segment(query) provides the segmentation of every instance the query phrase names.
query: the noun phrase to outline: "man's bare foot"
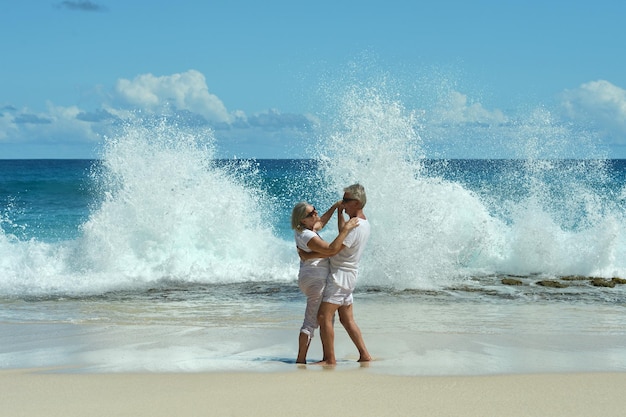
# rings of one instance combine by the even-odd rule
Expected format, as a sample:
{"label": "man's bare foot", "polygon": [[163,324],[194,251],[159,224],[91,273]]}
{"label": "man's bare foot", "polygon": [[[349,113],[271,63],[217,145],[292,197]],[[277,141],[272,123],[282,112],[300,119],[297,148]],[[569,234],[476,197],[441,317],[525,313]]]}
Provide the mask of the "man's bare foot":
{"label": "man's bare foot", "polygon": [[336,365],[336,362],[331,362],[326,360],[323,360],[313,363],[313,365],[329,366],[331,367]]}
{"label": "man's bare foot", "polygon": [[372,361],[372,357],[368,355],[369,356],[361,356],[358,361],[359,362],[368,362]]}

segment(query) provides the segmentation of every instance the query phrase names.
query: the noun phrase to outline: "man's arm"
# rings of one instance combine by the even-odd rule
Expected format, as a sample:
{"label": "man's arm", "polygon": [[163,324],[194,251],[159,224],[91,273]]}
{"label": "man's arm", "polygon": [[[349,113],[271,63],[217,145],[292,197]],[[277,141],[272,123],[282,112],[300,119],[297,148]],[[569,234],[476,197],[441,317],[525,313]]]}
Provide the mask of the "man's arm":
{"label": "man's arm", "polygon": [[344,212],[343,201],[339,201],[337,207],[338,226],[338,230],[342,230],[343,229],[345,224],[346,224],[344,215],[343,214]]}

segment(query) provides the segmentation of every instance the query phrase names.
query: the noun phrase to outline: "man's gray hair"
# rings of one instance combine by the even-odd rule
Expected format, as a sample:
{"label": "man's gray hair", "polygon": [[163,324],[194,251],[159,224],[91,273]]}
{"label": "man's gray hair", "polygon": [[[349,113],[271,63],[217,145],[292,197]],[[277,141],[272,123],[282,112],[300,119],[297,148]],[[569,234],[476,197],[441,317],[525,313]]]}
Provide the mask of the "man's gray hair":
{"label": "man's gray hair", "polygon": [[353,198],[357,200],[361,203],[361,208],[365,207],[367,200],[366,193],[364,187],[357,183],[344,188],[344,192],[349,194]]}

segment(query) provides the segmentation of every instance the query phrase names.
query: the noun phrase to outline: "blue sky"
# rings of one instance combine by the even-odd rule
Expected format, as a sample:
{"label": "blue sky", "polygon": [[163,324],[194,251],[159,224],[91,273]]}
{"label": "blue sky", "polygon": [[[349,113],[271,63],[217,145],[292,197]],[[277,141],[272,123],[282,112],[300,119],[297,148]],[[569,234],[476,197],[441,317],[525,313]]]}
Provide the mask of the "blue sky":
{"label": "blue sky", "polygon": [[551,2],[547,1],[359,1],[229,1],[5,0],[0,7],[0,37],[3,41],[0,71],[0,158],[88,158],[97,156],[104,137],[114,136],[119,122],[138,115],[178,115],[213,130],[219,157],[311,157],[309,145],[325,135],[341,89],[353,83],[373,86],[400,103],[407,113],[416,112],[427,157],[516,157],[516,143],[545,142],[545,149],[558,136],[559,150],[546,155],[594,156],[596,151],[612,158],[626,158],[626,32],[623,28],[626,6],[622,0]]}

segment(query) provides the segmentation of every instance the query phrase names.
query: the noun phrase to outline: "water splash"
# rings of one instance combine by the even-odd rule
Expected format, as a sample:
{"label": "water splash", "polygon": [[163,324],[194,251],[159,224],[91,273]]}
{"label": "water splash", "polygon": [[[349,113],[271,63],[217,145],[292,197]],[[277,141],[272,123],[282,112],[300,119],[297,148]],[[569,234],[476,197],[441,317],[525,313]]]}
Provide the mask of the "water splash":
{"label": "water splash", "polygon": [[105,199],[83,227],[84,267],[96,271],[106,271],[142,280],[174,279],[213,282],[234,282],[256,280],[272,280],[282,276],[279,272],[285,257],[284,246],[274,235],[272,226],[262,214],[272,210],[271,201],[256,181],[256,167],[253,161],[233,161],[220,165],[215,159],[210,131],[202,135],[162,122],[149,128],[132,126],[119,139],[109,142],[103,159]]}
{"label": "water splash", "polygon": [[406,110],[400,102],[389,99],[377,89],[355,87],[346,94],[339,112],[340,127],[323,144],[322,167],[329,184],[337,190],[357,181],[366,187],[368,202],[365,212],[372,224],[373,232],[363,264],[363,279],[366,284],[390,286],[397,288],[439,286],[457,275],[461,264],[468,262],[480,249],[485,227],[496,227],[497,221],[490,217],[486,209],[472,192],[456,183],[446,181],[438,177],[428,177],[424,171],[424,153],[419,132],[419,114]]}
{"label": "water splash", "polygon": [[127,124],[119,135],[107,140],[100,165],[93,168],[92,178],[100,196],[87,221],[80,226],[80,235],[77,239],[51,244],[31,240],[27,242],[12,241],[3,233],[0,237],[3,253],[10,253],[3,268],[2,293],[35,294],[99,293],[124,288],[141,288],[162,282],[207,283],[291,280],[296,274],[292,246],[276,237],[270,219],[262,214],[273,211],[272,200],[260,186],[255,161],[219,161],[214,159],[212,132],[188,129],[165,120],[141,120]]}
{"label": "water splash", "polygon": [[347,91],[340,103],[335,129],[320,145],[321,168],[330,187],[338,192],[351,183],[361,182],[368,192],[368,203],[365,211],[373,225],[373,233],[363,260],[361,282],[366,285],[380,285],[395,288],[442,288],[477,276],[494,274],[594,275],[611,277],[624,274],[626,266],[618,254],[626,248],[623,211],[615,202],[617,190],[613,190],[605,159],[571,160],[567,158],[574,132],[554,122],[543,109],[517,125],[515,142],[520,158],[509,163],[495,162],[490,169],[499,164],[503,169],[485,185],[474,178],[450,178],[450,163],[427,164],[420,134],[419,112],[410,111],[378,88],[354,87]]}

